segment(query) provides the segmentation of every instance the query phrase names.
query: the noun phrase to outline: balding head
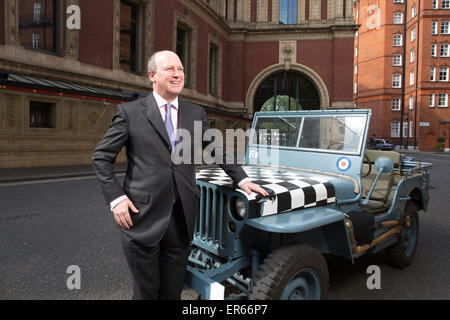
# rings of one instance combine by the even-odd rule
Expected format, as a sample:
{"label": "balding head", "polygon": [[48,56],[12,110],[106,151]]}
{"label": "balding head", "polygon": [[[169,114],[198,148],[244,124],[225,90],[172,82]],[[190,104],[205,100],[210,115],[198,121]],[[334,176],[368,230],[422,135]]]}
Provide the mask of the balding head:
{"label": "balding head", "polygon": [[171,51],[159,51],[153,54],[148,63],[148,74],[153,86],[153,90],[169,102],[173,101],[180,93],[184,86],[184,72],[182,63],[177,54]]}

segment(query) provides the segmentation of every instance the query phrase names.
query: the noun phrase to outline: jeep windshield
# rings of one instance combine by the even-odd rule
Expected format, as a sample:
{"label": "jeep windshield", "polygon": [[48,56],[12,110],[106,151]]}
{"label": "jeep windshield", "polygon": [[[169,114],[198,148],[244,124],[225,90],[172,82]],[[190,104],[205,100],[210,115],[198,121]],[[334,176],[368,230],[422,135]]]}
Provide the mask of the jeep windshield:
{"label": "jeep windshield", "polygon": [[272,148],[282,148],[303,150],[332,153],[355,154],[360,154],[364,136],[367,116],[359,114],[327,114],[323,115],[311,114],[313,115],[281,113],[275,116],[273,113],[270,115],[259,115],[253,129],[254,131],[249,144],[253,146]]}

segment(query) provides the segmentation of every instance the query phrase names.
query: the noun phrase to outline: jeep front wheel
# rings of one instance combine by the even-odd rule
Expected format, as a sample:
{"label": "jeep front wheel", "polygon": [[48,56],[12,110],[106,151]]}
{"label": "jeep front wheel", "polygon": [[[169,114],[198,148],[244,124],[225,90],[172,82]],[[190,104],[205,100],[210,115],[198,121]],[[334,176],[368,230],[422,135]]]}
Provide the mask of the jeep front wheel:
{"label": "jeep front wheel", "polygon": [[249,297],[252,300],[313,300],[326,299],[328,294],[328,271],[326,262],[321,253],[311,246],[304,244],[295,245],[277,249],[270,253],[258,270],[254,279]]}
{"label": "jeep front wheel", "polygon": [[406,204],[404,217],[402,223],[403,228],[397,239],[396,243],[390,247],[386,248],[387,263],[393,267],[400,268],[404,268],[408,266],[412,263],[417,246],[417,242],[419,234],[419,225],[418,208],[417,204],[409,200]]}

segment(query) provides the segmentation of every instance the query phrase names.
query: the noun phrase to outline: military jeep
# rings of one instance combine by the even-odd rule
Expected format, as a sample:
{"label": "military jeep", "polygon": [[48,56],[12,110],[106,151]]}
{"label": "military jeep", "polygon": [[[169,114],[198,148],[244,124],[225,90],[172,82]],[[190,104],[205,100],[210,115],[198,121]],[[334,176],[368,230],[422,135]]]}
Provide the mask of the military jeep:
{"label": "military jeep", "polygon": [[404,268],[411,264],[416,250],[419,230],[419,210],[427,211],[429,196],[430,163],[416,162],[395,151],[365,150],[371,114],[371,110],[321,110],[317,111],[264,112],[255,114],[246,154],[244,169],[252,181],[260,185],[270,193],[266,198],[254,193],[248,195],[237,187],[220,167],[201,168],[197,172],[197,184],[200,190],[200,208],[187,268],[186,284],[206,299],[240,298],[245,299],[327,299],[329,278],[325,256],[338,256],[353,261],[363,255],[385,250],[387,263],[398,268]]}

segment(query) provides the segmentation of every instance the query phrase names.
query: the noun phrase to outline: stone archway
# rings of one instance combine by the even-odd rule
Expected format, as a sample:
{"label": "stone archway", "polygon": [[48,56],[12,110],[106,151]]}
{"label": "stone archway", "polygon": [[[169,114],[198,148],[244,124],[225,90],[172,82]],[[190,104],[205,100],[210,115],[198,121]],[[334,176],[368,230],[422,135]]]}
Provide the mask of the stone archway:
{"label": "stone archway", "polygon": [[246,101],[246,105],[248,113],[252,115],[255,111],[254,101],[255,99],[255,95],[260,85],[267,79],[271,76],[275,74],[283,71],[292,72],[296,72],[304,76],[310,80],[314,85],[319,95],[320,105],[320,109],[327,109],[330,105],[328,90],[324,82],[320,76],[314,71],[310,68],[306,66],[299,64],[290,64],[287,70],[285,64],[277,64],[269,67],[265,69],[256,76],[253,80],[249,87],[247,94]]}

